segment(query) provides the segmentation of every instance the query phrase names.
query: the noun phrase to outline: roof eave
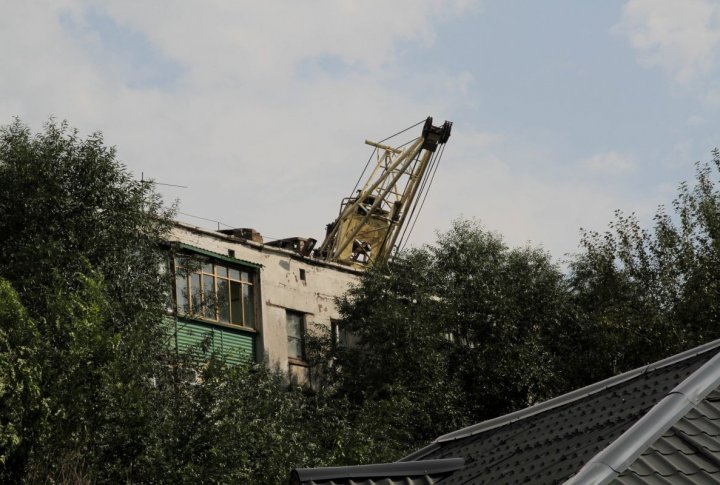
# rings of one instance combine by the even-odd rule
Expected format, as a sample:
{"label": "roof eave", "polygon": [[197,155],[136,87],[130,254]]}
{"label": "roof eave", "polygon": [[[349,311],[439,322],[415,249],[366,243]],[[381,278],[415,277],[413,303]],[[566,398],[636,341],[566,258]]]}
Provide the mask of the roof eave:
{"label": "roof eave", "polygon": [[407,462],[401,462],[363,465],[339,467],[311,468],[301,468],[295,469],[291,472],[302,483],[310,481],[345,479],[360,479],[394,477],[398,478],[440,474],[453,472],[463,467],[465,462],[464,458],[448,458],[441,459]]}

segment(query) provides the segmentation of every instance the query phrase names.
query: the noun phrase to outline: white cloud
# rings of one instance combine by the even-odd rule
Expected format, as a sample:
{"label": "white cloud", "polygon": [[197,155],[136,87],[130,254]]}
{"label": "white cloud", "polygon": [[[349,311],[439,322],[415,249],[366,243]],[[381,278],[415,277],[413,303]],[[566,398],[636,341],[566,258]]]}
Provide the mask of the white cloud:
{"label": "white cloud", "polygon": [[625,35],[637,51],[640,62],[648,67],[661,67],[679,82],[686,82],[710,71],[717,62],[720,45],[720,4],[707,0],[684,0],[680,2],[673,0],[629,0],[624,7],[621,20],[613,29],[614,33]]}
{"label": "white cloud", "polygon": [[581,165],[595,172],[611,175],[621,175],[629,173],[635,170],[636,164],[632,157],[628,155],[618,153],[614,151],[610,151],[605,153],[597,154],[591,157],[581,161]]}
{"label": "white cloud", "polygon": [[193,78],[198,81],[222,84],[223,80],[234,83],[250,79],[260,79],[273,85],[290,77],[300,61],[326,55],[336,56],[347,64],[358,64],[369,70],[378,71],[387,67],[394,60],[398,41],[432,42],[434,38],[434,24],[438,16],[457,14],[471,7],[460,1],[447,3],[437,0],[403,0],[390,3],[377,0],[363,2],[324,0],[310,4],[295,1],[257,2],[251,6],[244,2],[210,1],[198,6],[198,2],[172,0],[163,2],[121,1],[110,2],[106,8],[113,17],[143,31],[165,52],[191,66]]}
{"label": "white cloud", "polygon": [[[693,114],[688,117],[686,121],[686,124],[692,126],[702,126],[707,124],[708,120],[702,116]],[[718,103],[720,103],[720,91],[718,94]]]}
{"label": "white cloud", "polygon": [[720,107],[720,88],[715,88],[709,90],[705,95],[704,101],[708,105],[712,107]]}
{"label": "white cloud", "polygon": [[514,147],[515,136],[457,130],[448,144],[445,157],[429,195],[427,203],[415,231],[420,240],[431,241],[434,229],[448,230],[450,220],[461,214],[465,217],[478,217],[488,230],[499,232],[510,246],[521,246],[527,244],[544,247],[556,258],[578,251],[579,229],[583,227],[598,230],[606,228],[616,209],[634,210],[642,219],[653,212],[656,205],[655,195],[626,192],[615,184],[609,184],[568,165],[564,179],[546,175],[541,167],[550,167],[545,153],[517,152]]}
{"label": "white cloud", "polygon": [[[255,227],[268,238],[295,236],[323,237],[324,225],[336,216],[341,198],[348,195],[370,153],[363,140],[378,140],[430,115],[455,121],[456,111],[472,102],[475,79],[465,70],[400,68],[409,46],[433,43],[440,22],[448,22],[477,4],[459,0],[449,4],[438,0],[285,2],[104,2],[100,12],[118,27],[141,38],[144,47],[180,66],[169,86],[134,84],[143,62],[126,52],[110,64],[97,57],[104,49],[125,48],[124,43],[100,38],[87,14],[90,2],[63,0],[52,2],[6,2],[0,21],[0,124],[18,114],[35,129],[52,114],[65,119],[85,133],[100,129],[133,171],[166,183],[188,185],[190,189],[161,188],[168,198],[181,197],[181,211],[243,227]],[[480,217],[489,228],[501,232],[511,244],[542,243],[557,256],[575,248],[579,226],[604,227],[616,207],[643,208],[643,201],[624,199],[593,183],[549,180],[521,169],[517,161],[538,167],[552,158],[552,147],[529,162],[525,156],[509,157],[507,146],[522,151],[521,135],[495,132],[495,126],[473,131],[468,114],[465,123],[457,123],[412,240],[415,244],[434,240],[433,231],[460,214]],[[191,222],[211,228],[211,223],[182,217]]]}
{"label": "white cloud", "polygon": [[469,93],[471,86],[474,81],[473,75],[467,72],[463,72],[455,76],[447,76],[445,82],[445,86],[449,91],[459,93],[463,95],[467,95]]}
{"label": "white cloud", "polygon": [[[437,26],[476,6],[469,1],[407,0],[392,2],[319,1],[315,2],[161,2],[111,1],[98,4],[76,0],[52,2],[4,2],[0,25],[0,57],[0,123],[5,124],[16,114],[37,130],[49,115],[67,119],[82,132],[103,131],[109,143],[117,145],[119,156],[134,172],[167,183],[187,185],[189,189],[161,188],[168,198],[180,197],[182,211],[240,226],[253,226],[270,236],[322,236],[324,225],[336,215],[338,203],[351,189],[369,154],[363,143],[364,138],[379,139],[431,114],[443,120],[455,98],[459,100],[471,80],[463,72],[427,72],[444,90],[418,90],[426,75],[404,72],[395,66],[404,44],[432,44]],[[111,63],[102,55],[112,56],[110,49],[132,49],[119,34],[138,42],[141,48],[156,51],[149,59],[167,59],[180,67],[169,86],[139,85],[134,81],[147,76],[135,52],[120,52]],[[306,63],[329,58],[347,69],[335,74],[319,68],[310,79],[304,79],[300,68]],[[110,31],[97,30],[98,17]]]}

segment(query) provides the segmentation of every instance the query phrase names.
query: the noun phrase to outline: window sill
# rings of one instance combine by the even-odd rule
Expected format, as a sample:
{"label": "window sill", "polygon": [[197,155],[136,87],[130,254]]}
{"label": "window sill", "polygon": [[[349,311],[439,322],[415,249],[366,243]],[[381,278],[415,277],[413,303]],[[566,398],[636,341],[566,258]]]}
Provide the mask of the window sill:
{"label": "window sill", "polygon": [[304,360],[290,357],[288,357],[288,361],[289,365],[292,365],[302,367],[309,367],[309,364],[305,361]]}
{"label": "window sill", "polygon": [[216,326],[242,331],[250,333],[260,333],[256,329],[249,327],[239,325],[235,325],[227,323],[204,319],[186,315],[179,315],[176,317],[180,320],[185,320],[190,321]]}

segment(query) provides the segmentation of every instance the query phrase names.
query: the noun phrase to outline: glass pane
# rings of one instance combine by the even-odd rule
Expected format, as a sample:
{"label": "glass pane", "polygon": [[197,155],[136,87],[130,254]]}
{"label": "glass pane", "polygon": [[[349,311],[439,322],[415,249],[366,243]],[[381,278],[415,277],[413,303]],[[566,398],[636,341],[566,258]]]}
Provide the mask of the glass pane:
{"label": "glass pane", "polygon": [[218,276],[227,277],[228,269],[227,267],[218,265],[215,265],[215,269],[216,273]]}
{"label": "glass pane", "polygon": [[240,280],[240,272],[239,270],[230,268],[229,271],[229,277],[232,279],[236,280]]}
{"label": "glass pane", "polygon": [[349,347],[349,343],[350,341],[349,337],[349,333],[346,329],[340,328],[340,330],[339,345],[343,347]]}
{"label": "glass pane", "polygon": [[218,317],[219,321],[227,323],[229,322],[230,313],[229,302],[229,284],[228,280],[218,279],[217,286],[217,301]]}
{"label": "glass pane", "polygon": [[241,291],[241,284],[237,282],[230,282],[230,323],[241,325],[243,317],[242,316]]}
{"label": "glass pane", "polygon": [[215,319],[215,309],[217,305],[215,294],[214,282],[215,280],[214,276],[203,274],[203,293],[204,297],[203,306],[204,308],[203,315],[207,318]]}
{"label": "glass pane", "polygon": [[207,273],[213,273],[213,265],[210,263],[203,263],[202,266],[202,272]]}
{"label": "glass pane", "polygon": [[244,270],[241,274],[242,278],[242,281],[247,282],[251,282],[250,275],[250,273],[245,271]]}
{"label": "glass pane", "polygon": [[200,310],[201,306],[201,296],[200,279],[200,275],[196,273],[192,273],[190,276],[190,280],[191,286],[190,290],[191,298],[190,305],[191,313],[198,314]]}
{"label": "glass pane", "polygon": [[287,333],[288,337],[300,338],[302,334],[302,315],[295,313],[291,313],[287,312]]}
{"label": "glass pane", "polygon": [[243,295],[244,322],[245,326],[255,328],[254,310],[254,304],[252,286],[246,285],[242,285]]}
{"label": "glass pane", "polygon": [[177,310],[178,314],[185,314],[189,313],[189,305],[188,296],[189,298],[188,290],[187,279],[184,275],[178,274],[176,277],[176,296]]}
{"label": "glass pane", "polygon": [[302,343],[301,339],[292,337],[288,337],[288,357],[290,358],[303,359],[302,347]]}

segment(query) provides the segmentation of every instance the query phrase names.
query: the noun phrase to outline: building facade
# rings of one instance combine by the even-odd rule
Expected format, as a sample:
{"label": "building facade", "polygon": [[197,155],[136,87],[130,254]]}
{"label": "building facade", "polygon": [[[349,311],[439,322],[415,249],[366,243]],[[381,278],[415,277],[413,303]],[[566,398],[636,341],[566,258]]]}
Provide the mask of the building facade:
{"label": "building facade", "polygon": [[252,230],[212,231],[177,222],[169,238],[172,254],[172,269],[175,274],[175,297],[173,341],[178,350],[222,354],[229,363],[266,361],[273,368],[287,369],[290,376],[302,381],[307,379],[307,365],[305,361],[305,336],[318,325],[330,329],[338,315],[335,301],[358,279],[359,272],[348,267],[316,260],[286,245],[265,244],[258,233]]}

